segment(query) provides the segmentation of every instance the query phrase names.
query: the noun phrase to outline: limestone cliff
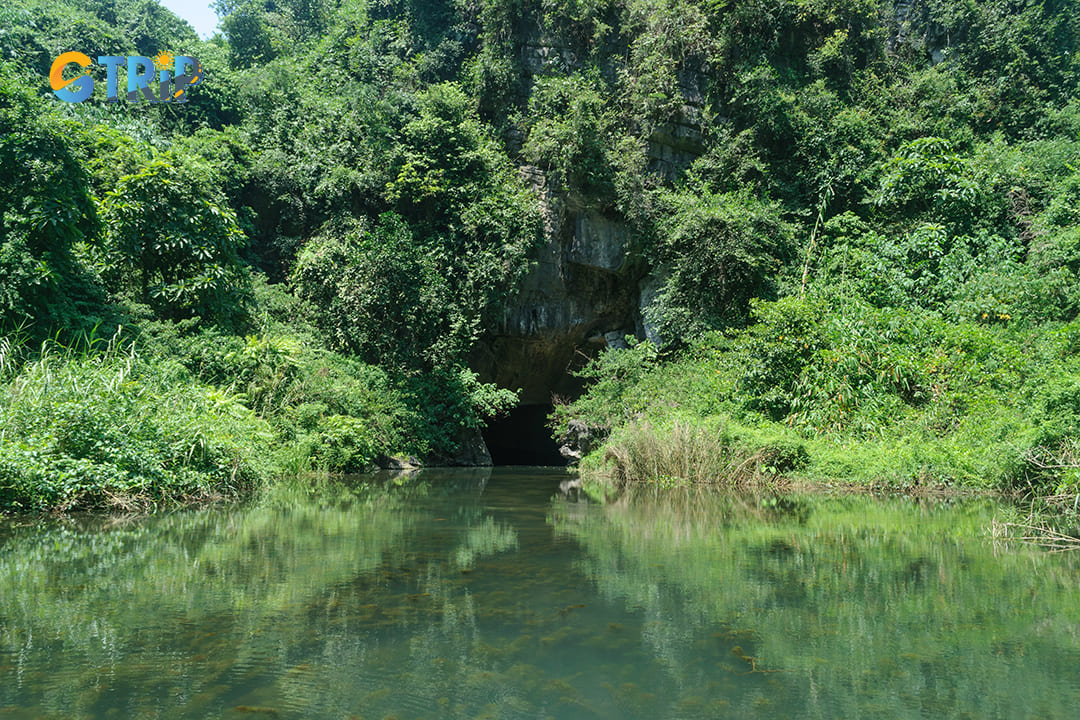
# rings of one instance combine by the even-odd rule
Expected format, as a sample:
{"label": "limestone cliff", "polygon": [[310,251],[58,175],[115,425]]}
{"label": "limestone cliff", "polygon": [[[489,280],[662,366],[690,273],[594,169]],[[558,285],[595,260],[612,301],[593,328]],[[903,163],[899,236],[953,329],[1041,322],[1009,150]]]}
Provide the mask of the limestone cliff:
{"label": "limestone cliff", "polygon": [[[660,287],[659,276],[634,252],[638,245],[628,224],[607,202],[602,205],[570,187],[559,186],[540,168],[522,163],[519,171],[540,197],[544,218],[544,238],[533,267],[516,296],[509,302],[496,328],[475,348],[470,363],[485,381],[494,381],[503,387],[522,388],[522,404],[551,404],[553,396],[572,397],[581,389],[570,373],[604,347],[624,345],[626,336],[658,338],[641,313]],[[656,128],[647,136],[648,170],[671,182],[702,153],[702,110],[704,102],[700,73],[683,71],[678,78],[683,105],[672,121]],[[532,30],[520,40],[521,69],[529,86],[543,71],[571,71],[579,66],[578,51]]]}

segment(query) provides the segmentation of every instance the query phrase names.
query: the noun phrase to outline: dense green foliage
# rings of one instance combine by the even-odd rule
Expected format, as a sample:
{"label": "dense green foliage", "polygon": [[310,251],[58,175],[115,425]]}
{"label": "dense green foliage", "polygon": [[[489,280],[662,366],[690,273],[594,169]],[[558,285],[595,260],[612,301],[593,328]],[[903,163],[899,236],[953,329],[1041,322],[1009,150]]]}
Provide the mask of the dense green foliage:
{"label": "dense green foliage", "polygon": [[96,215],[84,169],[63,137],[63,123],[52,114],[42,114],[33,96],[18,87],[18,78],[10,76],[8,64],[0,65],[0,162],[0,207],[4,211],[0,223],[0,324],[10,327],[24,321],[44,326],[73,327],[85,322],[97,297],[86,271],[73,257],[73,246],[98,231]]}
{"label": "dense green foliage", "polygon": [[[235,494],[275,474],[315,469],[356,473],[395,453],[449,461],[485,418],[512,405],[514,393],[483,384],[463,365],[467,351],[525,271],[540,228],[536,200],[522,185],[508,156],[459,83],[420,81],[387,18],[359,3],[220,3],[223,36],[205,43],[157,3],[119,0],[79,6],[60,0],[21,0],[0,10],[0,124],[3,130],[0,148],[0,328],[5,334],[1,507],[7,510],[153,503]],[[45,79],[54,56],[71,48],[95,54],[155,54],[162,50],[196,55],[212,77],[186,106],[104,105],[98,98],[70,107],[52,100]],[[125,327],[108,353],[82,339],[90,332],[108,337]],[[60,417],[79,410],[68,439]],[[48,390],[55,378],[63,378],[64,397]],[[163,404],[176,409],[175,417],[157,418]],[[177,450],[192,443],[201,448],[198,456]]]}
{"label": "dense green foliage", "polygon": [[[259,485],[270,468],[265,460],[272,440],[270,429],[232,394],[194,382],[176,365],[149,362],[116,341],[98,353],[91,340],[80,351],[56,351],[47,343],[35,359],[22,366],[13,378],[4,373],[5,392],[0,399],[0,476],[3,480],[0,502],[5,509],[26,511],[44,508],[95,508],[105,506],[132,509],[163,501],[190,500],[237,495]],[[3,344],[1,362],[8,364],[11,345]]]}
{"label": "dense green foliage", "polygon": [[219,190],[204,179],[209,174],[202,168],[160,157],[119,180],[115,189],[107,192],[101,205],[101,219],[106,228],[102,242],[102,266],[109,285],[118,291],[133,290],[137,301],[151,305],[157,316],[170,318],[197,315],[214,321],[240,304],[236,296],[246,284],[238,252],[244,240],[235,213],[225,202]]}
{"label": "dense green foliage", "polygon": [[[619,481],[627,474],[620,456],[639,443],[643,424],[670,428],[688,424],[717,428],[732,457],[801,457],[776,470],[810,477],[875,483],[959,485],[1075,494],[1080,488],[1076,459],[1077,407],[1073,399],[1080,376],[1075,357],[1077,323],[1027,330],[1002,324],[950,323],[931,313],[874,307],[858,298],[791,298],[755,306],[756,323],[746,330],[705,336],[674,359],[661,360],[650,343],[607,354],[587,372],[598,380],[584,397],[556,414],[585,420],[595,428],[615,428],[606,451],[588,458],[584,469],[598,478]],[[736,482],[760,468],[752,464],[730,478]],[[651,479],[648,472],[635,474],[632,479]]]}
{"label": "dense green foliage", "polygon": [[[480,383],[467,367],[470,349],[494,325],[527,271],[544,234],[540,197],[518,168],[538,167],[558,201],[619,219],[631,230],[627,253],[656,289],[641,317],[659,347],[608,353],[589,373],[602,380],[558,418],[582,417],[603,433],[647,440],[665,427],[725,427],[724,444],[745,460],[769,448],[806,447],[810,473],[928,479],[1055,492],[1075,487],[1072,328],[1080,308],[1080,9],[1075,0],[1013,3],[782,0],[772,3],[677,0],[499,0],[416,2],[349,0],[221,0],[221,34],[205,41],[151,0],[13,0],[0,9],[0,323],[17,360],[3,381],[30,383],[45,337],[71,345],[96,326],[107,337],[124,325],[146,366],[182,366],[148,383],[161,392],[222,392],[269,427],[283,450],[271,469],[359,470],[396,452],[447,461],[488,416],[511,405],[513,392]],[[184,105],[56,101],[46,80],[53,57],[70,49],[96,54],[186,53],[201,59],[207,78]],[[88,449],[63,449],[22,427],[3,436],[60,462],[91,459]],[[23,503],[13,489],[23,474],[0,476],[0,503]]]}
{"label": "dense green foliage", "polygon": [[[1067,399],[1078,379],[1071,347],[1077,313],[1075,182],[1080,143],[1077,44],[1080,33],[1076,3],[1029,5],[942,3],[789,3],[771,5],[655,3],[649,23],[665,22],[684,46],[675,50],[646,32],[630,42],[631,54],[613,83],[630,136],[638,125],[648,131],[701,114],[702,138],[684,172],[672,181],[633,162],[630,139],[607,144],[618,207],[634,224],[661,286],[645,313],[660,340],[606,353],[582,374],[593,383],[585,396],[555,412],[557,435],[575,418],[610,439],[583,463],[587,477],[610,482],[699,480],[699,471],[671,475],[689,457],[720,455],[706,476],[738,482],[772,465],[748,460],[799,455],[780,472],[867,482],[961,484],[1075,494],[1079,490],[1075,448],[1078,417]],[[675,81],[684,87],[676,104],[664,104]],[[681,9],[678,19],[655,11]],[[644,97],[630,80],[651,88]],[[630,15],[647,4],[627,4]]]}

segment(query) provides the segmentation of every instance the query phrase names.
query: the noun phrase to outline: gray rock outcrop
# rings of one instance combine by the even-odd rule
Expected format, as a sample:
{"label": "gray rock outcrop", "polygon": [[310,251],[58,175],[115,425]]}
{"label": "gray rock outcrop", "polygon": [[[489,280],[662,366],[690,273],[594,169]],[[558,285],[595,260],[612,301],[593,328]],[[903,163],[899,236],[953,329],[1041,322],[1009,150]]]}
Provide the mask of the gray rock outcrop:
{"label": "gray rock outcrop", "polygon": [[[624,345],[626,335],[658,342],[661,338],[642,312],[662,288],[664,275],[654,272],[635,254],[638,244],[628,224],[611,207],[598,207],[572,188],[556,187],[540,167],[524,166],[519,170],[540,198],[544,219],[544,243],[535,256],[535,264],[515,297],[510,300],[495,330],[475,348],[470,363],[484,381],[493,381],[504,387],[521,388],[523,404],[550,404],[554,396],[575,397],[581,384],[570,374],[605,347]],[[648,136],[647,151],[649,171],[673,181],[703,152],[702,125],[704,101],[702,73],[686,68],[679,73],[680,108],[671,122],[655,127]],[[544,72],[570,72],[579,66],[576,51],[534,30],[521,43],[522,68],[529,82]]]}

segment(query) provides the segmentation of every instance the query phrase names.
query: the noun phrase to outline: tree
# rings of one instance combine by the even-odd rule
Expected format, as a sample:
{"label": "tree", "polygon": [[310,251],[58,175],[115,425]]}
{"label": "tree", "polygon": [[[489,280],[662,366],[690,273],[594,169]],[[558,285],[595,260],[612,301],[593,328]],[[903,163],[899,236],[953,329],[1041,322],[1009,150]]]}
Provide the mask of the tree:
{"label": "tree", "polygon": [[668,211],[659,226],[659,238],[653,249],[654,262],[666,271],[666,280],[654,302],[645,312],[666,339],[686,339],[704,331],[742,325],[748,322],[751,298],[769,298],[776,293],[775,277],[783,259],[790,254],[791,227],[781,219],[777,205],[754,198],[747,189],[732,193],[717,194],[704,185],[689,185],[680,190],[662,193],[662,200]]}
{"label": "tree", "polygon": [[86,174],[67,141],[60,120],[49,113],[40,101],[18,86],[19,76],[13,67],[0,61],[0,251],[0,327],[30,322],[42,333],[58,328],[75,329],[84,324],[94,324],[91,316],[101,301],[101,293],[73,254],[73,245],[96,235],[98,224]]}
{"label": "tree", "polygon": [[217,320],[231,320],[243,305],[249,279],[238,253],[246,239],[237,222],[236,214],[227,204],[209,167],[199,161],[166,154],[154,158],[137,172],[120,178],[116,189],[107,193],[102,204],[102,218],[106,224],[104,247],[106,274],[113,290],[133,292],[138,300],[151,306],[161,318],[180,318],[198,315]]}
{"label": "tree", "polygon": [[406,123],[396,165],[396,178],[386,186],[386,196],[400,215],[408,221],[416,239],[433,259],[438,273],[447,280],[453,301],[460,313],[461,332],[472,338],[512,292],[528,269],[528,254],[541,237],[541,218],[535,193],[526,188],[503,150],[480,121],[474,104],[455,82],[432,86],[419,96],[419,116]]}
{"label": "tree", "polygon": [[316,322],[336,347],[355,353],[367,361],[405,368],[438,366],[461,355],[463,345],[469,340],[466,325],[452,299],[447,278],[439,272],[434,259],[413,237],[406,223],[395,213],[383,213],[377,223],[359,222],[348,227],[328,229],[302,249],[293,272],[292,280],[300,295],[313,305]]}

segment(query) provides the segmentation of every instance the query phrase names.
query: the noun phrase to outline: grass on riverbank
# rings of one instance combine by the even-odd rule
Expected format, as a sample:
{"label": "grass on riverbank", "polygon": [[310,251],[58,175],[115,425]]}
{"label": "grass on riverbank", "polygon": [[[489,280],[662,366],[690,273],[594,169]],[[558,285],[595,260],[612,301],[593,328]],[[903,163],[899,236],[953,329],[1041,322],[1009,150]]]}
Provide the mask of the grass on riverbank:
{"label": "grass on riverbank", "polygon": [[52,340],[33,347],[18,333],[0,334],[0,513],[135,508],[243,497],[277,477],[305,474],[363,473],[391,456],[415,456],[432,465],[448,461],[468,434],[477,432],[484,416],[497,412],[516,399],[515,394],[481,382],[466,368],[445,368],[415,375],[383,369],[327,348],[307,321],[303,303],[281,288],[255,282],[252,318],[239,332],[192,320],[176,322],[139,317],[139,308],[130,308],[133,318],[109,341],[95,335],[65,344]]}
{"label": "grass on riverbank", "polygon": [[110,508],[128,510],[156,505],[241,496],[262,484],[269,476],[272,433],[268,425],[230,393],[186,379],[184,370],[175,364],[149,363],[118,337],[101,349],[92,341],[77,349],[46,344],[38,355],[14,368],[12,343],[5,343],[3,368],[7,370],[0,406],[0,511],[13,512]]}
{"label": "grass on riverbank", "polygon": [[795,298],[757,305],[757,323],[745,330],[711,335],[666,357],[647,343],[606,353],[583,372],[593,382],[584,397],[556,409],[554,425],[560,435],[571,418],[585,423],[607,439],[581,462],[584,484],[616,489],[631,483],[706,482],[739,486],[784,477],[902,488],[926,485],[1029,493],[1034,496],[1080,494],[1080,470],[1076,440],[1080,426],[1080,368],[1075,351],[1080,343],[1080,323],[1011,327],[1007,324],[947,322],[935,314]]}
{"label": "grass on riverbank", "polygon": [[722,484],[732,488],[768,485],[783,474],[805,467],[807,460],[806,448],[796,438],[779,437],[768,440],[761,437],[756,445],[739,429],[717,415],[695,421],[684,419],[661,419],[655,424],[647,420],[635,421],[616,429],[600,451],[587,457],[581,471],[588,481],[607,490],[618,490],[643,479],[667,487],[695,484]]}

